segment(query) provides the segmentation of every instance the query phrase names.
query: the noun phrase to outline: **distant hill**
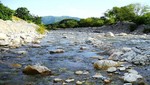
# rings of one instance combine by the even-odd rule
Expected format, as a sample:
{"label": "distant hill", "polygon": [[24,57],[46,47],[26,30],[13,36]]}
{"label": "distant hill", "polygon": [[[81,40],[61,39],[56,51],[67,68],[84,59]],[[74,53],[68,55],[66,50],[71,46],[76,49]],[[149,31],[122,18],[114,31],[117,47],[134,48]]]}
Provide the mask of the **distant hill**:
{"label": "distant hill", "polygon": [[42,17],[42,23],[48,25],[46,24],[51,24],[57,22],[58,22],[64,19],[72,19],[79,20],[81,19],[77,17],[65,16],[46,16]]}

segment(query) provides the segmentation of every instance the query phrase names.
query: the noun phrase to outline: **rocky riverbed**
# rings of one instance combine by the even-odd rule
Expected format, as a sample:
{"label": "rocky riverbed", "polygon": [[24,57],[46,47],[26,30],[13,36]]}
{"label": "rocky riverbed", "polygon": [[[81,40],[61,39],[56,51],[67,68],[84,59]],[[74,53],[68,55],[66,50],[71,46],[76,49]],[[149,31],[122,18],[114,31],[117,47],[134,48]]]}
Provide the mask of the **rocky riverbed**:
{"label": "rocky riverbed", "polygon": [[[110,32],[106,33],[94,33],[90,31],[86,32],[77,30],[72,31],[68,30],[58,30],[54,31],[50,31],[45,38],[43,38],[39,44],[29,43],[28,45],[22,46],[18,48],[0,47],[0,84],[5,85],[63,85],[101,85],[105,84],[112,85],[150,85],[150,74],[149,76],[150,70],[150,35],[142,34],[144,35],[135,35],[123,33],[114,34]],[[30,72],[37,73],[37,75],[33,75],[27,73]],[[45,72],[51,73],[45,76]]]}

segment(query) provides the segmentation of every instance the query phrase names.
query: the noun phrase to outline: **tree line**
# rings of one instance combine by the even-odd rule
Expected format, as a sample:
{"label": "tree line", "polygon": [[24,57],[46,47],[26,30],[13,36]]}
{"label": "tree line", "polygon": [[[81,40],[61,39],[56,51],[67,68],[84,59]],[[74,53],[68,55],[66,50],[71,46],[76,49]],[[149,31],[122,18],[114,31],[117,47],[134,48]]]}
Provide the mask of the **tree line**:
{"label": "tree line", "polygon": [[34,22],[36,24],[41,24],[41,17],[30,14],[30,12],[27,8],[23,7],[20,7],[15,10],[13,10],[5,6],[0,2],[0,19],[7,20],[12,20],[12,16],[15,16],[20,18],[26,21],[30,22]]}
{"label": "tree line", "polygon": [[80,19],[79,21],[71,19],[66,19],[56,23],[47,25],[49,29],[65,28],[69,28],[84,27],[99,27],[103,25],[110,25],[114,24],[118,22],[128,21],[129,22],[133,22],[137,25],[145,24],[146,25],[150,25],[150,7],[147,5],[142,5],[138,3],[134,4],[131,4],[126,6],[120,7],[114,7],[111,9],[107,10],[104,14],[104,16],[98,18],[94,17],[92,17],[84,19]]}

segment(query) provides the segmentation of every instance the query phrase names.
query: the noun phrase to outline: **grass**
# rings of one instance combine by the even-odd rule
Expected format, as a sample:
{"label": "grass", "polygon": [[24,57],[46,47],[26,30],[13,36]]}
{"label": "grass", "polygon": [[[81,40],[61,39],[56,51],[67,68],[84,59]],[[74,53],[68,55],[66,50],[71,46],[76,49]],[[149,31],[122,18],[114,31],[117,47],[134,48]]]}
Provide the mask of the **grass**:
{"label": "grass", "polygon": [[23,20],[15,16],[12,16],[12,20],[18,21]]}
{"label": "grass", "polygon": [[45,26],[41,24],[40,26],[39,24],[39,28],[37,30],[38,33],[43,34],[46,32],[46,27]]}

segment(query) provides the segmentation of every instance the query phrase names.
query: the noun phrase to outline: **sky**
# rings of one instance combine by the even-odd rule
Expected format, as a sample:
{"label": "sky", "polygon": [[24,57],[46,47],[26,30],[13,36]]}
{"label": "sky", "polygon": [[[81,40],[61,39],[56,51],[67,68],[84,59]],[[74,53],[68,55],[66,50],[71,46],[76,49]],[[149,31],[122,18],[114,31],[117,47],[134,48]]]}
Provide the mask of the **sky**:
{"label": "sky", "polygon": [[82,18],[93,17],[99,17],[103,15],[106,10],[110,9],[115,6],[119,7],[134,3],[139,3],[143,5],[149,5],[150,7],[150,0],[0,0],[5,6],[9,7],[14,10],[15,10],[19,7],[25,7],[29,10],[31,14],[41,16],[70,16]]}

